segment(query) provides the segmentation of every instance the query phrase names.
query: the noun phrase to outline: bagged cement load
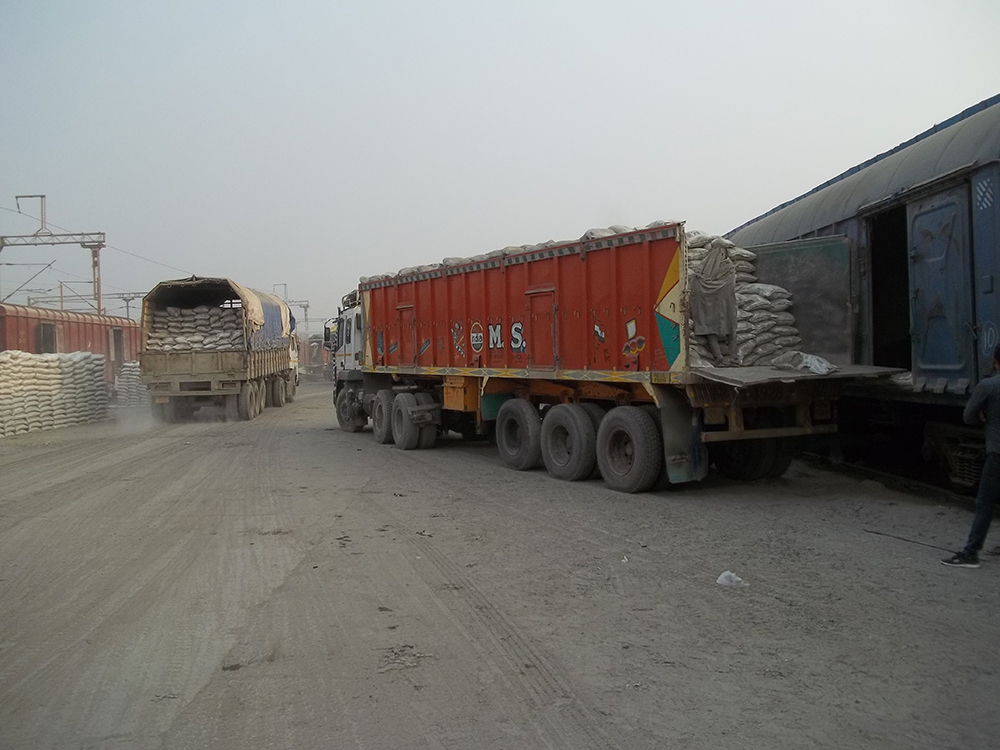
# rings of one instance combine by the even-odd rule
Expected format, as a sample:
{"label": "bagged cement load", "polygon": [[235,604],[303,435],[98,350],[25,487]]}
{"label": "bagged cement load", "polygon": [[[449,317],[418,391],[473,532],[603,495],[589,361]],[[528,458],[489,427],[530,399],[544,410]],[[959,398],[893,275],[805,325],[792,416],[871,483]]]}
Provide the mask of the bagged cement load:
{"label": "bagged cement load", "polygon": [[36,355],[18,351],[0,352],[0,435],[8,437],[33,431],[50,429],[102,419],[106,416],[107,394],[104,377],[105,363],[103,355],[86,352]]}
{"label": "bagged cement load", "polygon": [[192,309],[172,307],[152,312],[145,349],[151,351],[222,350],[241,349],[245,347],[242,308],[226,308],[201,305]]}
{"label": "bagged cement load", "polygon": [[[737,246],[724,238],[697,231],[685,233],[687,252],[687,270],[691,292],[692,339],[691,344],[692,364],[698,361],[741,366],[771,366],[778,357],[796,350],[801,343],[794,316],[789,310],[792,306],[792,294],[785,288],[760,281],[755,267],[756,253]],[[705,294],[705,278],[716,273],[717,265],[726,262],[732,270],[732,292],[725,291],[726,299]],[[719,318],[730,315],[729,304],[734,306],[732,334],[728,339],[725,356],[713,350],[708,329],[720,329]],[[716,340],[721,345],[721,334],[715,332]],[[719,259],[724,253],[725,261]]]}

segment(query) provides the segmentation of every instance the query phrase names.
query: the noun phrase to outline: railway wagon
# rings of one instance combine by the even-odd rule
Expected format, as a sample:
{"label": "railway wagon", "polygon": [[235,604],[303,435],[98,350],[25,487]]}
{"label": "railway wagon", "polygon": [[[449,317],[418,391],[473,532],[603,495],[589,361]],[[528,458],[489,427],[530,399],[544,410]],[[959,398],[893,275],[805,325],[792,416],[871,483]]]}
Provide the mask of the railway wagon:
{"label": "railway wagon", "polygon": [[443,432],[494,436],[502,459],[511,469],[530,469],[542,460],[553,477],[570,480],[587,479],[597,465],[606,483],[615,490],[632,492],[705,478],[710,461],[731,477],[749,479],[780,475],[787,469],[797,437],[836,430],[835,399],[844,380],[877,373],[877,368],[844,368],[827,375],[765,367],[690,367],[688,256],[682,223],[656,222],[645,229],[618,231],[611,235],[504,251],[405,270],[395,275],[363,279],[357,292],[345,296],[332,347],[338,362],[335,394],[340,427],[357,432],[371,419],[376,440],[406,449],[429,448]]}
{"label": "railway wagon", "polygon": [[841,347],[825,355],[837,364],[855,363],[900,368],[911,376],[866,384],[843,403],[845,416],[859,434],[881,431],[896,444],[918,437],[912,448],[946,468],[955,484],[972,488],[978,481],[984,457],[983,430],[963,425],[961,412],[971,390],[990,369],[991,356],[1000,337],[1000,94],[977,105],[731,231],[725,236],[744,247],[766,246],[760,257],[781,264],[786,248],[806,240],[839,244],[850,302],[844,317],[846,338]]}
{"label": "railway wagon", "polygon": [[84,351],[105,355],[106,375],[107,383],[112,383],[123,362],[137,359],[140,347],[141,329],[138,322],[128,318],[8,304],[0,304],[0,350],[18,350],[36,354]]}

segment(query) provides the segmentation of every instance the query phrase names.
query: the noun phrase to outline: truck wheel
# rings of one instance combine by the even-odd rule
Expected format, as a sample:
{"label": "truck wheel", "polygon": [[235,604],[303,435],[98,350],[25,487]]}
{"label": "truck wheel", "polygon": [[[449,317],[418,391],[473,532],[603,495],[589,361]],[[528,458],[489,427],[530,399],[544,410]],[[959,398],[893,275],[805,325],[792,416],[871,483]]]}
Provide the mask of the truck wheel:
{"label": "truck wheel", "polygon": [[238,396],[238,411],[239,419],[243,421],[248,421],[254,418],[256,414],[256,390],[252,382],[250,381],[244,383]]}
{"label": "truck wheel", "polygon": [[392,435],[396,446],[404,450],[412,450],[418,447],[421,435],[421,426],[413,422],[407,410],[418,404],[416,396],[412,393],[399,393],[393,401],[391,413]]}
{"label": "truck wheel", "polygon": [[516,470],[529,470],[537,466],[541,458],[541,421],[537,409],[527,400],[519,398],[511,398],[503,403],[497,416],[495,432],[497,447],[503,461],[507,466]]}
{"label": "truck wheel", "polygon": [[[420,436],[418,444],[418,449],[429,449],[434,447],[438,434],[438,425],[434,423],[424,424],[420,426]],[[435,399],[430,393],[424,392],[420,392],[416,394],[417,403],[420,405],[430,405],[435,403]]]}
{"label": "truck wheel", "polygon": [[767,473],[767,477],[772,478],[779,478],[783,476],[790,466],[795,456],[798,452],[797,447],[797,442],[792,438],[778,438],[774,461]]}
{"label": "truck wheel", "polygon": [[168,423],[170,420],[168,415],[172,414],[169,403],[165,404],[157,403],[155,401],[151,403],[151,412],[155,421],[162,423]]}
{"label": "truck wheel", "polygon": [[574,404],[560,404],[550,408],[541,426],[541,450],[544,463],[550,474],[555,478],[571,481],[586,479],[593,471],[596,460],[596,432],[592,419],[581,405]]}
{"label": "truck wheel", "polygon": [[377,391],[372,407],[372,415],[373,433],[378,444],[388,444],[393,441],[392,426],[392,407],[395,397],[393,392],[387,388]]}
{"label": "truck wheel", "polygon": [[[607,411],[599,404],[592,402],[584,402],[579,404],[583,408],[590,418],[594,427],[595,437],[600,427],[600,424]],[[596,448],[595,451],[595,462],[594,467],[589,478],[600,479],[600,471],[596,461]]]}
{"label": "truck wheel", "polygon": [[362,426],[358,424],[356,419],[350,412],[351,400],[348,393],[348,389],[344,388],[338,395],[336,399],[336,412],[339,425],[342,430],[349,433],[359,432]]}
{"label": "truck wheel", "polygon": [[258,378],[256,382],[257,394],[257,415],[262,415],[266,404],[266,384],[263,378]]}
{"label": "truck wheel", "polygon": [[278,408],[283,407],[286,400],[286,382],[282,377],[278,376],[271,381],[271,405]]}
{"label": "truck wheel", "polygon": [[[661,462],[661,470],[656,480],[650,488],[650,491],[659,492],[670,488],[672,485],[669,478],[668,468],[665,460]],[[640,407],[652,418],[662,441],[663,431],[663,426],[660,411],[654,404],[645,404]]]}
{"label": "truck wheel", "polygon": [[643,492],[651,488],[659,476],[663,460],[662,440],[652,417],[640,407],[630,406],[619,406],[611,410],[603,419],[597,435],[597,460],[602,476],[609,487],[614,490],[629,493]]}
{"label": "truck wheel", "polygon": [[751,481],[764,478],[774,466],[778,447],[776,438],[759,438],[729,441],[712,444],[710,448],[710,455],[716,467],[723,476],[734,480]]}
{"label": "truck wheel", "polygon": [[287,382],[285,392],[285,399],[287,403],[294,403],[297,386],[295,375],[293,373]]}
{"label": "truck wheel", "polygon": [[240,420],[239,399],[239,394],[231,394],[225,396],[225,404],[224,408],[225,414],[225,418],[227,422],[234,422]]}

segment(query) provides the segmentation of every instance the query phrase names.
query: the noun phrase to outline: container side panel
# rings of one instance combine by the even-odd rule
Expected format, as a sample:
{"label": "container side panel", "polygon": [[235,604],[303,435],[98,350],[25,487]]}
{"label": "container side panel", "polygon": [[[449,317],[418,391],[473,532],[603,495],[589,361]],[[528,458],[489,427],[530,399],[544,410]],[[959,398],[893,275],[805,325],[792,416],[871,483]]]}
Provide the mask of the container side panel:
{"label": "container side panel", "polygon": [[972,213],[974,256],[974,281],[976,316],[978,325],[979,375],[983,376],[990,367],[994,350],[1000,342],[1000,166],[993,165],[974,176],[972,182]]}
{"label": "container side panel", "polygon": [[489,302],[486,311],[484,335],[486,336],[484,365],[495,368],[504,367],[508,344],[505,332],[505,322],[507,318],[507,303],[506,284],[508,277],[502,270],[498,269],[488,275],[487,280]]}

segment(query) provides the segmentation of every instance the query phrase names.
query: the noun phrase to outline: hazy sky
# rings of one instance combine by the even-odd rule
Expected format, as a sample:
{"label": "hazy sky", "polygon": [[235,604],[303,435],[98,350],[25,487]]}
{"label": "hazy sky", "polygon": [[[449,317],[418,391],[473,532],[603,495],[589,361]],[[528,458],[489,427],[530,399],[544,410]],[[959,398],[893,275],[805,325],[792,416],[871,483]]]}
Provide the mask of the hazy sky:
{"label": "hazy sky", "polygon": [[[73,231],[105,231],[110,245],[195,274],[228,276],[260,290],[287,282],[290,298],[311,301],[311,317],[328,316],[359,277],[520,244],[577,237],[590,227],[682,218],[692,228],[723,232],[1000,91],[1000,3],[995,0],[879,2],[598,2],[570,1],[359,2],[61,2],[6,0],[0,4],[0,207],[14,209],[16,194],[47,193],[49,221]],[[3,250],[0,263],[56,262],[29,288],[54,289],[60,280],[89,279],[89,254],[79,247]],[[102,266],[106,291],[144,291],[160,280],[185,275],[108,248]],[[39,269],[0,265],[1,298]],[[0,234],[32,233],[37,222],[0,209]]]}

